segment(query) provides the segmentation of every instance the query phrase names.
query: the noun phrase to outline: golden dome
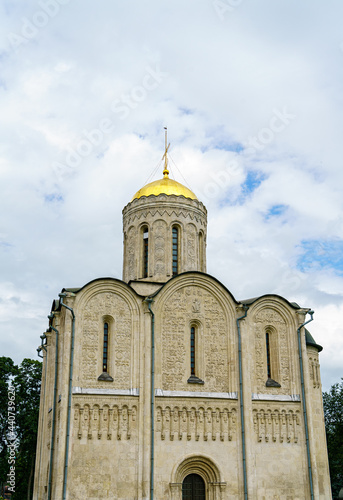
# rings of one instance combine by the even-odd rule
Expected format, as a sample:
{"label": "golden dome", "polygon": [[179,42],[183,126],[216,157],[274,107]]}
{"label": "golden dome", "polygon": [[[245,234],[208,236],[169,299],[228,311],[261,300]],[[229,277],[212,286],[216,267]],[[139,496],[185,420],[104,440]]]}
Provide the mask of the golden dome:
{"label": "golden dome", "polygon": [[152,182],[142,187],[133,197],[131,201],[141,198],[143,196],[148,196],[153,195],[157,196],[160,194],[183,196],[187,198],[193,199],[197,199],[194,193],[189,189],[180,183],[176,181],[171,179],[166,175],[162,179]]}
{"label": "golden dome", "polygon": [[165,151],[162,160],[164,159],[164,163],[163,178],[159,180],[150,183],[142,187],[133,197],[131,201],[138,199],[144,196],[148,197],[149,196],[153,195],[157,196],[161,194],[181,196],[188,198],[197,200],[197,198],[193,192],[189,189],[180,183],[176,181],[169,178],[168,161],[167,155],[170,144],[167,144],[167,129],[165,126]]}

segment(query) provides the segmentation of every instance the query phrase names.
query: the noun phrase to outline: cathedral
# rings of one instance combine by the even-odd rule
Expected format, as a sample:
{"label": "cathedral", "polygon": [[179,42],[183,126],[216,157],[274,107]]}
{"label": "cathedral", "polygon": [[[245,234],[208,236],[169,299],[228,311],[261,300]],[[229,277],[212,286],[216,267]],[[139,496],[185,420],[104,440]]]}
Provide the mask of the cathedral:
{"label": "cathedral", "polygon": [[206,272],[207,209],[192,191],[169,177],[167,147],[165,148],[163,178],[143,186],[123,209],[123,279],[98,278],[79,288],[64,288],[52,305],[47,328],[38,351],[43,360],[42,384],[33,500],[308,500],[331,499],[318,354],[322,350],[306,328],[314,312],[273,293],[246,300],[237,300],[219,280]]}

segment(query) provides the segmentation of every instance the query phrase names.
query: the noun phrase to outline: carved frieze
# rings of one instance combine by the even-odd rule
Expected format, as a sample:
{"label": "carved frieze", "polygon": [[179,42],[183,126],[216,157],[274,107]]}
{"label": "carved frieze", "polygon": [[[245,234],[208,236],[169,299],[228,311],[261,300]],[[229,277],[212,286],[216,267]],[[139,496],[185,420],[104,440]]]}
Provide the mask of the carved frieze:
{"label": "carved frieze", "polygon": [[221,405],[207,406],[200,403],[192,406],[178,405],[170,405],[168,403],[156,406],[155,427],[157,435],[161,440],[175,441],[180,440],[197,441],[201,440],[206,441],[213,441],[217,440],[224,441],[230,441],[235,437],[237,430],[237,412],[235,407],[223,404]]}
{"label": "carved frieze", "polygon": [[173,208],[169,207],[164,209],[154,209],[142,210],[136,209],[134,213],[132,210],[130,215],[124,218],[124,229],[130,225],[140,221],[142,219],[146,221],[147,217],[152,218],[159,217],[162,219],[166,217],[166,216],[181,219],[179,218],[191,220],[197,223],[201,224],[201,226],[206,227],[206,216],[201,212],[197,209],[192,210],[192,208]]}
{"label": "carved frieze", "polygon": [[96,439],[104,439],[129,440],[137,432],[137,406],[130,404],[120,404],[111,406],[107,404],[97,404],[93,405],[90,403],[81,404],[76,403],[74,407],[74,420],[75,438],[80,439],[86,438],[87,440]]}
{"label": "carved frieze", "polygon": [[286,408],[278,407],[253,409],[253,417],[254,429],[258,442],[281,443],[298,443],[299,439],[300,425],[300,411],[298,410],[284,409]]}

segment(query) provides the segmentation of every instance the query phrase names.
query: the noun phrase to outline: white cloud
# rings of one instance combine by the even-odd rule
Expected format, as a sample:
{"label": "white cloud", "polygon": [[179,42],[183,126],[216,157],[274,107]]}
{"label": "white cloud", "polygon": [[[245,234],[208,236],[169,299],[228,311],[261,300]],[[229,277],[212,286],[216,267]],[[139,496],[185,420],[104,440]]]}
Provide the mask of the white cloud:
{"label": "white cloud", "polygon": [[[343,354],[342,329],[339,322],[342,306],[342,277],[332,264],[314,271],[299,268],[303,241],[319,241],[343,239],[341,145],[342,120],[340,83],[343,71],[341,20],[343,6],[336,0],[327,5],[307,0],[303,2],[242,1],[219,17],[212,1],[177,1],[169,5],[153,0],[118,4],[105,0],[99,4],[86,0],[65,2],[43,27],[36,26],[44,0],[30,4],[22,1],[1,4],[2,41],[0,90],[1,118],[0,175],[2,184],[0,242],[1,261],[0,312],[2,352],[19,360],[33,355],[41,333],[46,327],[51,302],[63,286],[81,286],[91,279],[106,275],[121,277],[121,211],[161,159],[164,145],[163,126],[168,125],[171,156],[191,187],[206,204],[209,214],[208,271],[224,282],[238,299],[274,292],[317,310],[311,331],[324,348],[321,358],[324,387],[338,380],[343,375],[338,361]],[[284,127],[273,128],[275,110],[295,115]],[[33,35],[14,48],[9,34],[27,35],[29,23],[33,23]],[[254,152],[247,150],[251,137],[264,140],[263,147]],[[152,70],[158,73],[155,88],[146,88],[146,77]],[[172,162],[173,170],[179,181],[184,182]],[[118,111],[118,103],[125,106],[125,113]],[[111,125],[103,132],[104,119]],[[93,138],[86,154],[86,142]]]}

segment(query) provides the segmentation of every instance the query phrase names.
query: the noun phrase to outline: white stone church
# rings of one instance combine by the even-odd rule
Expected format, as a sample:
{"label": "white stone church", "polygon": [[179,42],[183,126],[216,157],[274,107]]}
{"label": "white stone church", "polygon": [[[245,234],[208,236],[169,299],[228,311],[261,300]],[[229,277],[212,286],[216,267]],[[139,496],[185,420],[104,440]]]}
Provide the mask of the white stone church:
{"label": "white stone church", "polygon": [[64,288],[52,307],[48,329],[39,349],[44,357],[35,478],[34,500],[236,500],[240,499],[277,500],[331,499],[318,354],[321,350],[304,325],[312,319],[313,312],[274,294],[238,301],[219,280],[206,273],[207,210],[192,191],[169,177],[166,148],[163,178],[144,186],[123,209],[124,256],[123,261],[123,280],[99,277],[80,288]]}

